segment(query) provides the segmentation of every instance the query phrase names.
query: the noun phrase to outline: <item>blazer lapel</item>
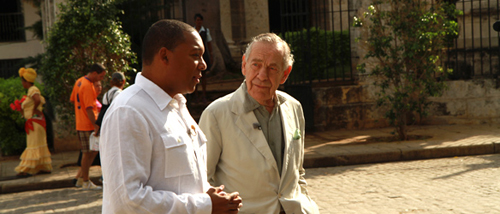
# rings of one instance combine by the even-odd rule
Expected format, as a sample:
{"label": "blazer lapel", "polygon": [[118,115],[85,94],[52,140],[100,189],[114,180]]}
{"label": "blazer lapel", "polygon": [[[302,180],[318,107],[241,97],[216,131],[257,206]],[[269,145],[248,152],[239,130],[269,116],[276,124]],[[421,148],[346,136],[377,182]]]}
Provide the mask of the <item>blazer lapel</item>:
{"label": "blazer lapel", "polygon": [[278,174],[278,168],[276,162],[262,131],[253,127],[253,123],[259,123],[253,111],[247,112],[243,112],[243,102],[244,92],[241,87],[240,87],[232,98],[233,100],[232,112],[237,115],[236,120],[236,126],[245,134],[247,138],[250,142],[264,157],[267,163],[271,165],[275,169]]}
{"label": "blazer lapel", "polygon": [[291,145],[289,144],[293,142],[293,135],[296,128],[297,130],[296,121],[291,118],[290,115],[289,111],[294,111],[288,106],[288,102],[285,101],[280,107],[281,107],[280,111],[282,120],[283,135],[284,143],[285,149],[284,147],[283,162],[282,171],[282,175],[286,174],[286,172],[288,169],[289,162],[290,152]]}

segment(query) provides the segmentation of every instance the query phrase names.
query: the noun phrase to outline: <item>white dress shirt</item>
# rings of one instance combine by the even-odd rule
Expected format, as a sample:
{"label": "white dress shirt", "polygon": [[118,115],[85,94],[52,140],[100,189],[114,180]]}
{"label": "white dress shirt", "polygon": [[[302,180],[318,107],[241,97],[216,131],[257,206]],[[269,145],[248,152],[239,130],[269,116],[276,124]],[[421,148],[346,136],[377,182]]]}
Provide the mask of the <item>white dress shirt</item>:
{"label": "white dress shirt", "polygon": [[210,30],[208,28],[204,28],[204,26],[201,26],[200,30],[199,31],[200,34],[202,31],[206,31],[207,33],[207,41],[206,41],[207,43],[212,41],[212,36],[211,38]]}
{"label": "white dress shirt", "polygon": [[190,115],[185,105],[186,99],[179,93],[172,98],[159,87],[139,73],[136,78],[136,83],[126,89],[113,101],[104,118],[101,137],[100,152],[104,184],[102,213],[211,213],[212,206],[210,196],[205,193],[210,187],[206,174],[206,138]]}
{"label": "white dress shirt", "polygon": [[[101,104],[102,103],[104,105],[109,105],[108,101],[108,97],[112,95],[110,94],[113,94],[113,96],[109,98],[109,102],[110,101],[112,102],[122,91],[123,90],[115,86],[114,86],[106,92],[103,96]],[[113,92],[114,91],[116,92]]]}

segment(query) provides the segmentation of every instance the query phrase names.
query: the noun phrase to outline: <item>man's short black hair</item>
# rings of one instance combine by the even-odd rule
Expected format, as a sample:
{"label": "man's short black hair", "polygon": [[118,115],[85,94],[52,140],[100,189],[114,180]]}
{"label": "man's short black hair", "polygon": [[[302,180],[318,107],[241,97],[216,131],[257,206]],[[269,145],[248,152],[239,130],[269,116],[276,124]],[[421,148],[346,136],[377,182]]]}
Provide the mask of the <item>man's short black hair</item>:
{"label": "man's short black hair", "polygon": [[95,63],[91,65],[89,73],[90,72],[94,72],[94,71],[98,73],[99,74],[105,71],[106,69],[102,64],[98,63]]}
{"label": "man's short black hair", "polygon": [[142,61],[144,65],[150,65],[153,61],[154,57],[159,50],[163,47],[167,48],[168,50],[173,51],[180,44],[185,41],[184,32],[191,32],[196,31],[193,27],[185,23],[180,21],[167,19],[163,19],[153,24],[148,30],[144,38],[142,46]]}
{"label": "man's short black hair", "polygon": [[202,21],[204,19],[202,15],[200,13],[196,13],[198,14],[195,14],[194,18],[195,20],[199,17]]}

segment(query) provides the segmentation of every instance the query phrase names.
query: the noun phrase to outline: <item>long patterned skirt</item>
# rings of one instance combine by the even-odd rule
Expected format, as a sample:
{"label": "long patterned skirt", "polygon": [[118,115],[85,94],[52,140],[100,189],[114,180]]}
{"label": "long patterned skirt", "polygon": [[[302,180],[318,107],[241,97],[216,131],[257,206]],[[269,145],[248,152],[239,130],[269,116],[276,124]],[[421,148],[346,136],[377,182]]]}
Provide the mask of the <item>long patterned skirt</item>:
{"label": "long patterned skirt", "polygon": [[47,145],[46,136],[46,131],[44,127],[37,123],[33,123],[33,131],[30,130],[27,136],[27,146],[26,148],[20,157],[21,161],[19,165],[14,169],[18,173],[26,173],[34,175],[41,171],[44,172],[52,172],[51,155]]}

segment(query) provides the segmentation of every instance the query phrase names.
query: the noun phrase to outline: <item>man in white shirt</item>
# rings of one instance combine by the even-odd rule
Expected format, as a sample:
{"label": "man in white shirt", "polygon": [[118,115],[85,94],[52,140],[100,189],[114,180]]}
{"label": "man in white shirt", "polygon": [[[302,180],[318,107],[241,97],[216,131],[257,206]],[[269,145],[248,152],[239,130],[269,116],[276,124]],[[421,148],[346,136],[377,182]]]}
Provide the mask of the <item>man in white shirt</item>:
{"label": "man in white shirt", "polygon": [[126,79],[123,73],[119,72],[116,72],[111,75],[111,78],[110,83],[112,87],[103,95],[102,102],[103,105],[109,105],[119,94],[123,89],[125,85],[126,81]]}
{"label": "man in white shirt", "polygon": [[206,69],[202,71],[202,77],[200,78],[200,82],[202,86],[202,97],[197,97],[198,100],[203,102],[207,102],[206,95],[206,87],[207,81],[206,74],[209,70],[210,69],[212,64],[213,64],[212,45],[211,43],[212,39],[209,29],[203,26],[203,22],[204,18],[201,14],[198,13],[194,15],[195,21],[195,26],[194,26],[200,35],[202,39],[203,43],[206,48],[204,55],[203,53],[203,58],[207,65]]}
{"label": "man in white shirt", "polygon": [[223,186],[213,188],[208,184],[206,174],[206,138],[188,112],[183,94],[193,92],[206,65],[202,58],[204,48],[201,38],[194,28],[182,22],[174,20],[160,20],[151,26],[145,36],[142,49],[143,65],[142,72],[137,75],[134,85],[127,88],[113,101],[104,118],[101,139],[100,149],[102,156],[101,162],[104,179],[104,187],[102,213],[237,213],[242,204],[238,192],[229,194],[222,192]]}

